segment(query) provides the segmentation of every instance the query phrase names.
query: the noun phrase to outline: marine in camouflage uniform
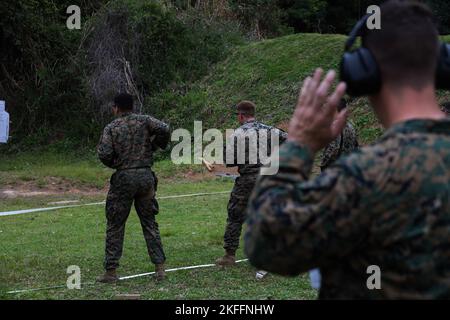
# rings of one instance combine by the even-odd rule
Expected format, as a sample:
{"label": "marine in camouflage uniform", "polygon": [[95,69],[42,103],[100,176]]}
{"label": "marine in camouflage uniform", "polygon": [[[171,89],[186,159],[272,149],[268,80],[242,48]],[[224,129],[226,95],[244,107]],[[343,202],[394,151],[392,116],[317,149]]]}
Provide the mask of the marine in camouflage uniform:
{"label": "marine in camouflage uniform", "polygon": [[343,131],[339,136],[339,137],[332,142],[323,150],[320,167],[322,171],[328,167],[333,163],[341,156],[349,154],[354,151],[358,149],[359,145],[358,143],[356,131],[351,123],[347,122],[346,126]]}
{"label": "marine in camouflage uniform", "polygon": [[[107,272],[99,281],[108,282],[116,280],[115,270],[118,268],[123,246],[125,226],[133,202],[141,223],[142,228],[151,260],[156,266],[157,278],[163,278],[165,257],[155,216],[158,212],[158,205],[155,195],[157,188],[157,177],[151,169],[153,162],[153,154],[158,148],[165,149],[170,137],[168,125],[148,115],[139,115],[130,111],[120,112],[118,118],[106,126],[98,146],[98,157],[107,166],[117,170],[112,176],[106,202],[106,215],[107,221],[105,259],[104,266]],[[120,104],[124,100],[129,102],[131,95],[119,95],[116,104]]]}
{"label": "marine in camouflage uniform", "polygon": [[[380,63],[382,87],[369,98],[381,123],[387,130],[377,142],[339,159],[316,177],[311,176],[315,152],[342,126],[347,114],[333,112],[346,90],[346,84],[340,83],[332,94],[328,94],[337,74],[330,71],[322,82],[322,69],[317,69],[312,78],[308,77],[304,83],[290,127],[290,138],[280,149],[280,166],[278,174],[262,176],[257,183],[249,201],[249,216],[245,242],[245,251],[254,266],[284,275],[296,275],[318,267],[322,274],[322,283],[319,295],[320,299],[450,299],[450,120],[439,111],[435,96],[436,59],[439,40],[430,10],[420,3],[412,1],[388,1],[380,6],[383,13],[383,29],[361,31],[363,43]],[[415,51],[410,50],[417,42],[422,44]],[[349,83],[347,88],[354,89],[355,83]]]}
{"label": "marine in camouflage uniform", "polygon": [[[347,155],[357,150],[359,146],[356,131],[351,123],[348,121],[342,133],[323,150],[322,155],[320,168],[322,172],[338,159],[342,156]],[[320,270],[311,270],[310,275],[311,279],[315,279],[315,277],[318,277],[318,283],[320,288]],[[313,286],[316,287],[317,283]]]}
{"label": "marine in camouflage uniform", "polygon": [[[267,149],[269,155],[271,148],[271,135],[277,135],[280,143],[284,142],[287,136],[285,132],[271,126],[266,125],[254,119],[255,110],[255,106],[252,102],[244,101],[237,105],[237,112],[242,126],[238,128],[228,140],[228,142],[234,141],[234,159],[227,162],[227,150],[225,145],[224,150],[224,159],[226,166],[231,167],[238,166],[239,177],[236,180],[228,203],[227,210],[228,214],[224,237],[224,248],[226,253],[224,257],[218,259],[215,264],[222,265],[233,265],[235,262],[235,253],[239,246],[239,241],[243,224],[246,218],[246,210],[249,197],[258,177],[261,166],[261,160],[256,156],[256,163],[252,163],[250,152],[259,152],[259,138],[254,151],[248,142],[247,137],[253,133],[259,137],[260,131],[267,131]],[[245,148],[245,161],[240,162],[238,158],[238,143],[246,138]]]}
{"label": "marine in camouflage uniform", "polygon": [[[362,148],[355,153],[341,158],[319,176],[309,180],[313,164],[313,159],[308,149],[288,140],[280,149],[280,168],[278,174],[273,176],[262,176],[256,187],[249,205],[250,216],[245,241],[247,254],[253,265],[271,271],[287,275],[295,275],[320,266],[322,282],[319,299],[386,298],[450,298],[450,259],[449,255],[450,237],[450,189],[450,120],[412,120],[395,126],[388,130],[377,144]],[[380,266],[382,276],[382,290],[368,290],[366,283],[368,276],[366,269],[372,265]],[[403,292],[407,287],[409,294]]]}

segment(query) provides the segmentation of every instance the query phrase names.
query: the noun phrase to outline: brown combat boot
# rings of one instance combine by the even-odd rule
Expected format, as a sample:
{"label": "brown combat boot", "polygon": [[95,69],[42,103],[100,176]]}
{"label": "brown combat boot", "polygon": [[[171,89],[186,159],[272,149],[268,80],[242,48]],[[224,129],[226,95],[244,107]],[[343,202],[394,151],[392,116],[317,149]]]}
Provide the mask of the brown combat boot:
{"label": "brown combat boot", "polygon": [[160,264],[156,264],[155,267],[155,278],[157,281],[161,281],[165,279],[166,276],[164,263]]}
{"label": "brown combat boot", "polygon": [[97,277],[97,282],[106,283],[114,283],[118,281],[119,279],[119,278],[116,273],[116,270],[114,269],[110,269],[112,270],[108,270],[101,276]]}
{"label": "brown combat boot", "polygon": [[221,266],[231,266],[235,265],[236,261],[235,256],[235,252],[230,250],[227,250],[225,255],[222,257],[217,259],[215,263],[216,265]]}

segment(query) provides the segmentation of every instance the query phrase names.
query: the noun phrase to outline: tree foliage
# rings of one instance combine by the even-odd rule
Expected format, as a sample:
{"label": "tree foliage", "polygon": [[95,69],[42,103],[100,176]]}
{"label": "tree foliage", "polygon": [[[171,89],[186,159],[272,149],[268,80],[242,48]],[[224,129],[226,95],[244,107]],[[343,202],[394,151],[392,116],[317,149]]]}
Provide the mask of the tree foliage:
{"label": "tree foliage", "polygon": [[[371,5],[378,5],[384,2],[383,0],[274,0],[284,13],[284,18],[283,23],[293,28],[297,32],[339,33],[342,34],[347,34],[358,19],[366,13],[366,9]],[[447,0],[422,0],[431,7],[435,14],[439,25],[441,33],[446,34],[450,33],[450,2]]]}
{"label": "tree foliage", "polygon": [[[71,139],[81,142],[96,141],[101,126],[107,121],[108,103],[117,91],[131,91],[144,109],[162,115],[166,112],[179,112],[173,108],[165,110],[166,101],[159,101],[157,105],[163,109],[153,110],[152,102],[161,97],[183,95],[189,88],[191,84],[206,75],[213,64],[227,57],[230,48],[245,38],[252,40],[274,37],[294,32],[337,33],[346,34],[360,17],[364,15],[369,5],[380,4],[382,0],[17,0],[1,2],[0,11],[0,99],[6,100],[12,123],[13,147],[20,141],[35,145]],[[423,0],[433,9],[442,34],[450,33],[450,2],[446,0]],[[66,7],[74,4],[80,6],[82,13],[82,30],[68,30],[66,26]]]}
{"label": "tree foliage", "polygon": [[[84,144],[87,140],[92,142],[97,141],[100,127],[111,118],[106,116],[107,104],[118,91],[131,91],[123,84],[131,79],[137,91],[131,93],[144,99],[166,88],[178,90],[205,75],[210,65],[223,58],[230,47],[241,39],[234,25],[226,21],[208,20],[198,12],[180,13],[156,0],[141,0],[85,1],[19,0],[0,6],[0,39],[1,45],[0,64],[0,97],[5,100],[12,119],[12,146],[20,141],[34,146],[66,139],[73,139]],[[68,30],[66,26],[66,7],[76,3],[82,10],[82,30]],[[128,64],[130,72],[125,74],[121,71]],[[111,52],[112,43],[120,54]],[[109,41],[111,46],[103,46]]]}

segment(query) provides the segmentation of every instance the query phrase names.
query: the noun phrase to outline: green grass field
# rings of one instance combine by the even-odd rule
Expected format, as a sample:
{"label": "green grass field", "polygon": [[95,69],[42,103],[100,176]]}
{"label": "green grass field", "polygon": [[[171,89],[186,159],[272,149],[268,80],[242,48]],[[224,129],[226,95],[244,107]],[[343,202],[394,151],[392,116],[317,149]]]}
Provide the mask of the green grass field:
{"label": "green grass field", "polygon": [[[76,154],[64,152],[56,152],[50,149],[42,149],[36,151],[5,155],[1,155],[0,170],[0,185],[15,184],[17,181],[25,183],[29,183],[42,188],[55,181],[49,181],[49,178],[54,178],[58,184],[59,181],[74,186],[90,187],[96,189],[101,189],[107,186],[112,170],[101,165],[96,157],[94,150],[81,154]],[[153,170],[159,173],[159,177],[176,180],[182,174],[188,171],[200,173],[206,171],[202,167],[190,165],[181,165],[175,166],[168,160],[163,160],[155,163]]]}
{"label": "green grass field", "polygon": [[[313,299],[317,293],[309,287],[308,277],[287,278],[271,275],[259,281],[255,279],[255,270],[246,261],[236,267],[223,269],[216,267],[192,270],[169,272],[167,280],[157,284],[151,276],[124,280],[115,285],[94,284],[93,279],[102,272],[105,224],[104,207],[96,206],[65,209],[55,211],[0,217],[0,299],[112,299],[119,294],[140,294],[143,299]],[[223,253],[222,238],[226,215],[227,194],[208,196],[160,200],[161,212],[158,216],[163,243],[166,251],[168,268],[210,264]],[[149,260],[139,221],[134,208],[127,223],[123,257],[119,271],[122,276],[154,271]],[[223,191],[232,189],[232,180],[218,179],[202,182],[181,182],[161,183],[160,195]],[[12,290],[40,288],[65,285],[68,275],[66,271],[69,265],[78,265],[81,271],[82,290],[59,288],[13,294],[6,293]],[[49,198],[39,198],[2,201],[0,211],[34,207],[44,204]],[[96,201],[100,198],[84,198],[83,202]],[[240,250],[237,258],[245,258]]]}

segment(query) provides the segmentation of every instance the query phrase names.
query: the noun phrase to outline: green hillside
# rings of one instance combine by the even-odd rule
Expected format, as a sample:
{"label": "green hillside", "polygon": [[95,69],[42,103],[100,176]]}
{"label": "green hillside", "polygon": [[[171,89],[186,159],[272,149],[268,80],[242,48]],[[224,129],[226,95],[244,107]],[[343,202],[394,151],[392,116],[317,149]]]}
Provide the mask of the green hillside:
{"label": "green hillside", "polygon": [[[341,35],[296,34],[278,38],[249,44],[237,47],[224,62],[218,64],[210,72],[208,76],[185,93],[175,92],[166,92],[153,99],[150,104],[152,108],[151,112],[171,123],[173,128],[181,127],[191,128],[194,120],[202,120],[205,127],[231,128],[236,126],[235,119],[229,107],[244,99],[253,100],[257,105],[259,119],[273,125],[278,125],[291,116],[301,81],[317,67],[321,66],[325,69],[338,68],[346,37]],[[376,138],[382,131],[371,111],[366,99],[359,99],[352,102],[351,107],[353,111],[351,118],[359,130],[361,141],[366,144]],[[445,40],[450,42],[448,35]]]}

